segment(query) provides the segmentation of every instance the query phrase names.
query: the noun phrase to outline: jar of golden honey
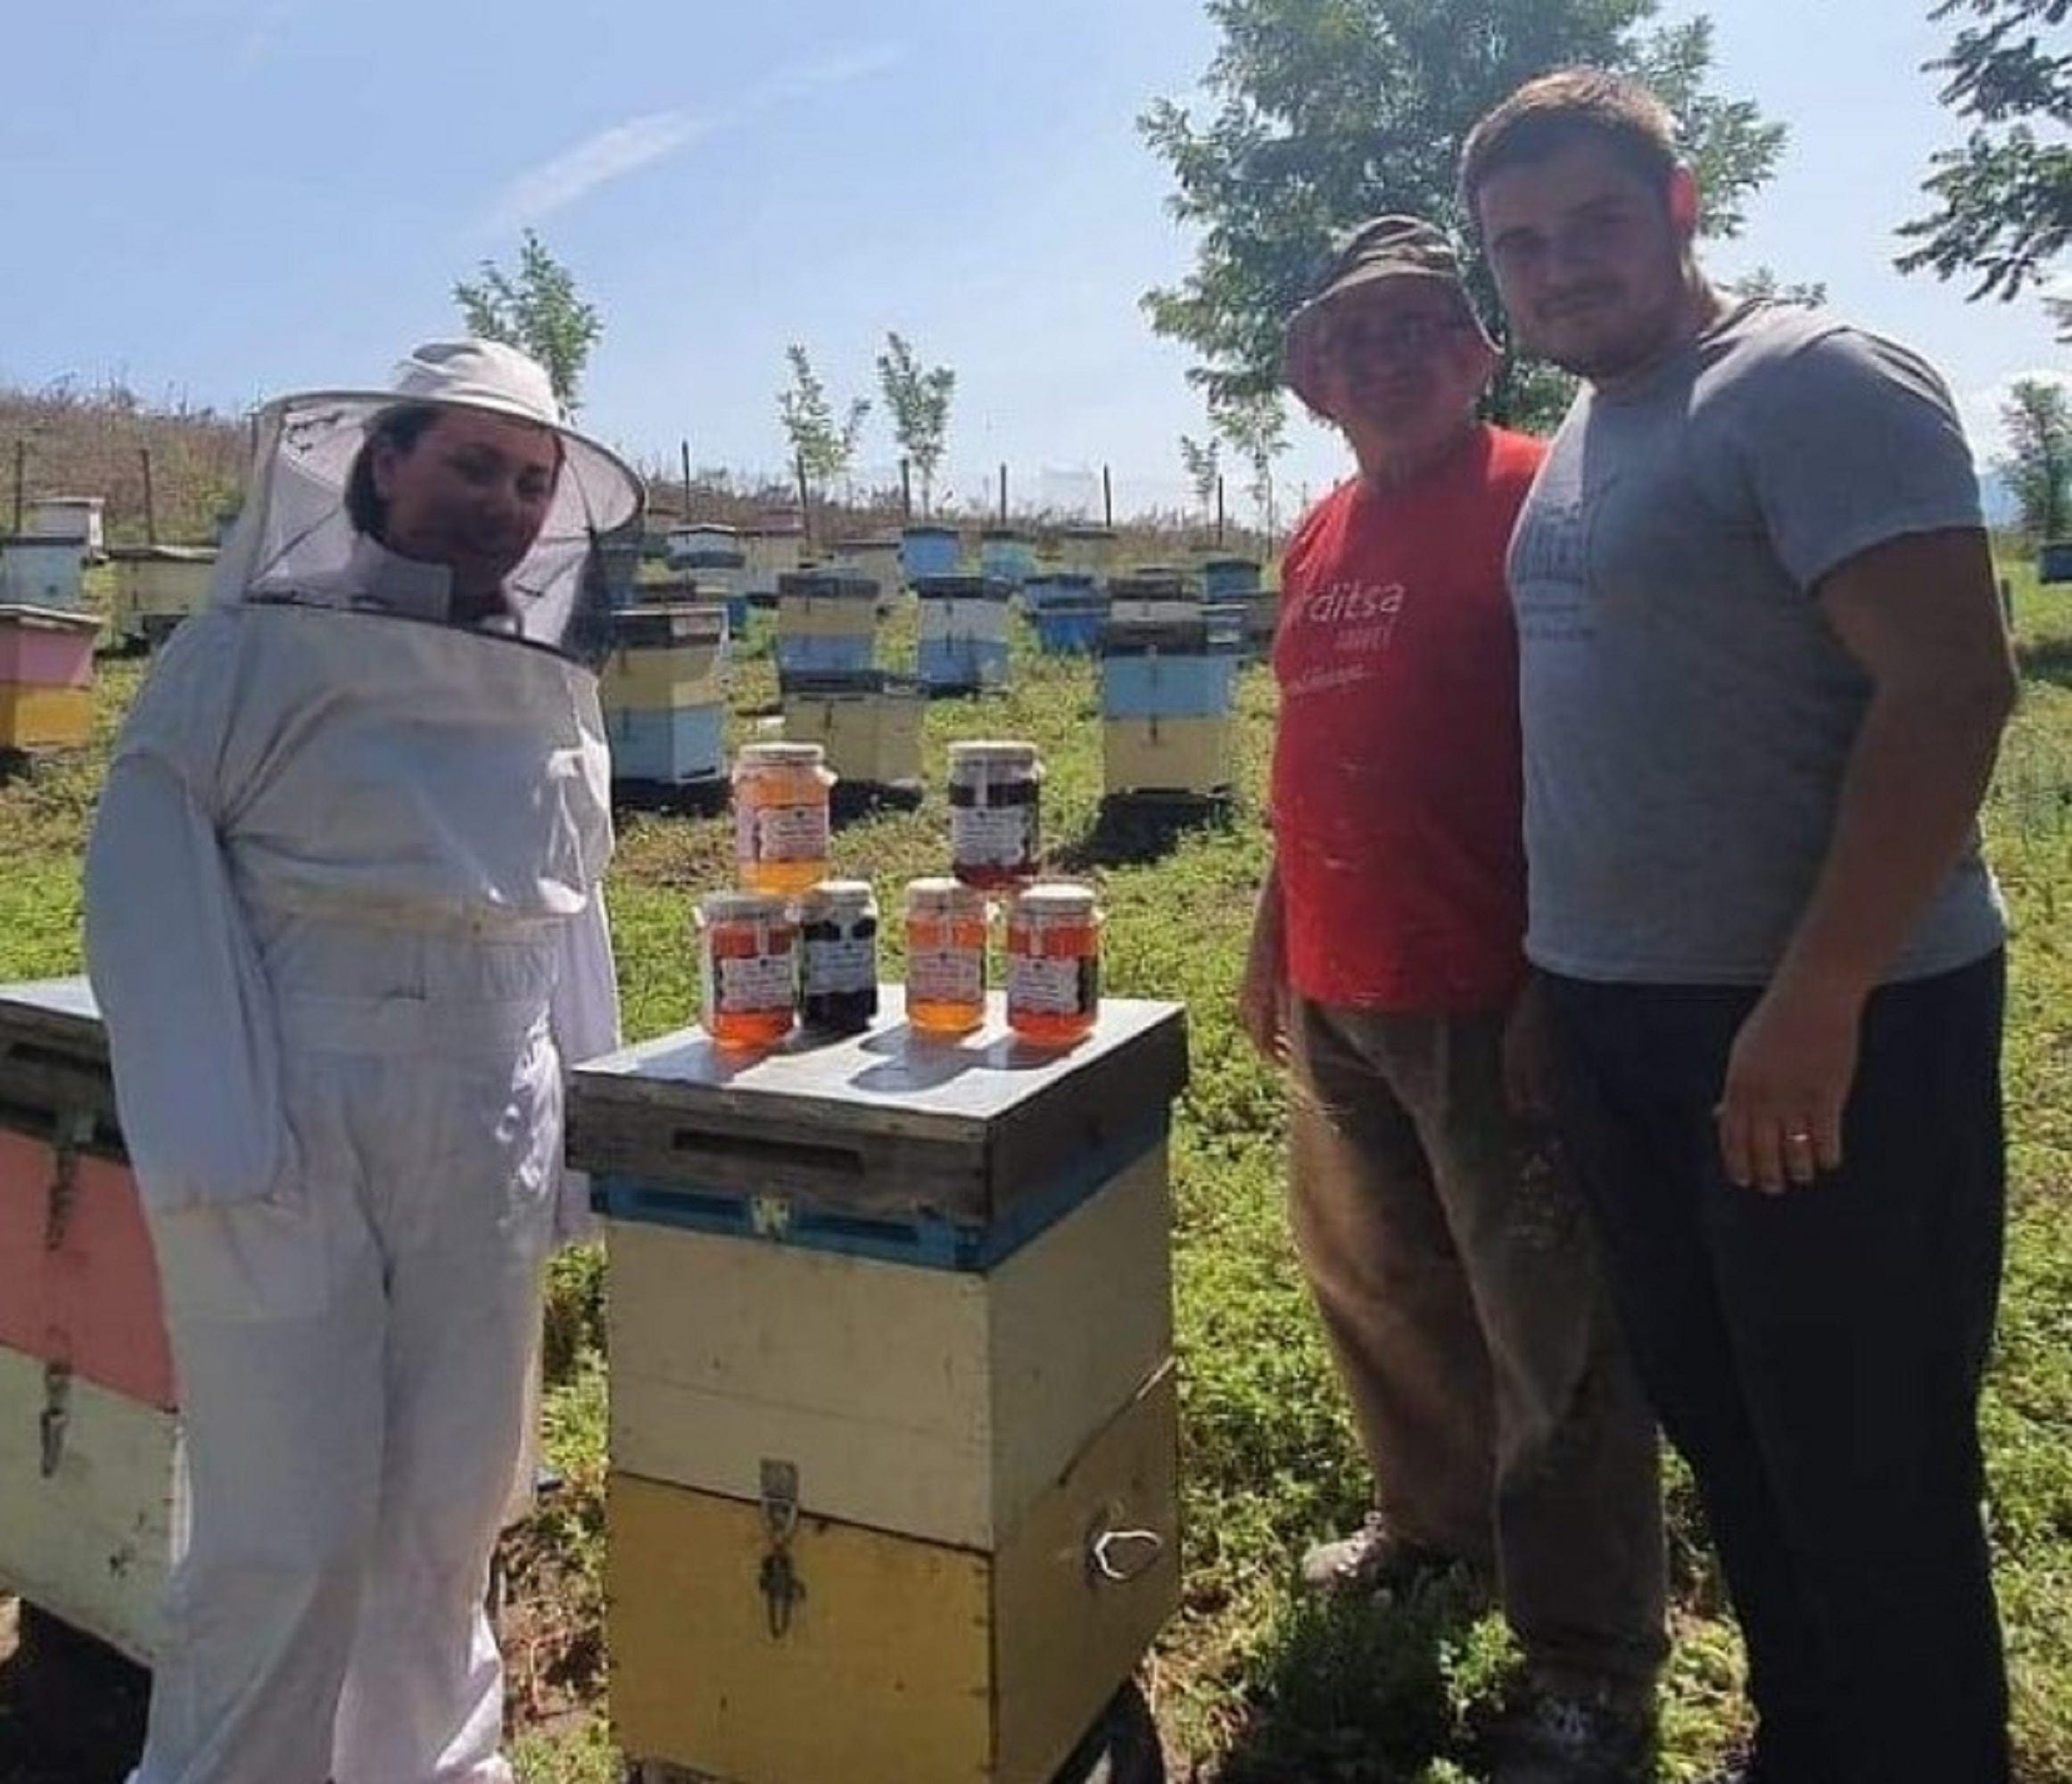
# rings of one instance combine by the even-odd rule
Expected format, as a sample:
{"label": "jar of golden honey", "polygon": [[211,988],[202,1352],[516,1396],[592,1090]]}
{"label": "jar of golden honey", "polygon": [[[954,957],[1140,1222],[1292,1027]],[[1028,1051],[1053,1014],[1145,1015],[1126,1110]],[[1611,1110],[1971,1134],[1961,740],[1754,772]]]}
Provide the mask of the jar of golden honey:
{"label": "jar of golden honey", "polygon": [[830,791],[836,777],[826,767],[822,745],[774,741],[745,744],[738,752],[733,773],[737,876],[744,889],[785,896],[799,894],[827,876],[830,829]]}
{"label": "jar of golden honey", "polygon": [[1009,1026],[1019,1037],[1044,1045],[1070,1045],[1086,1037],[1097,1023],[1100,1002],[1102,914],[1092,888],[1068,882],[1040,882],[1021,892],[1011,904],[1007,922],[1006,1000]]}
{"label": "jar of golden honey", "polygon": [[987,915],[985,895],[953,878],[924,878],[911,882],[904,896],[907,960],[906,1011],[911,1027],[924,1034],[957,1037],[981,1026],[985,1016],[985,974]]}
{"label": "jar of golden honey", "polygon": [[731,1050],[757,1050],[776,1045],[788,1036],[795,1023],[797,974],[797,929],[784,900],[772,895],[753,892],[722,892],[707,896],[698,909],[697,924],[700,939],[703,1026],[719,1046]]}
{"label": "jar of golden honey", "polygon": [[950,744],[948,796],[953,874],[962,882],[989,890],[1026,884],[1036,877],[1041,846],[1041,791],[1044,772],[1036,745],[1024,741],[979,740]]}

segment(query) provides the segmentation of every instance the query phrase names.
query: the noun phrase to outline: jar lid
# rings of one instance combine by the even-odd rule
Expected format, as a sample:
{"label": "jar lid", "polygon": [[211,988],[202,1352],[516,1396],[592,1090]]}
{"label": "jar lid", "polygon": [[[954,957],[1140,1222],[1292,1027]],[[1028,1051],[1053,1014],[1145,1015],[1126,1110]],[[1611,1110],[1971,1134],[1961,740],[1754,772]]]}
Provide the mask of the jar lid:
{"label": "jar lid", "polygon": [[1033,742],[1019,740],[982,739],[953,742],[947,747],[953,770],[961,765],[1036,766],[1041,758],[1038,746]]}
{"label": "jar lid", "polygon": [[743,744],[737,753],[736,768],[761,766],[820,767],[822,764],[825,752],[822,744],[794,741],[755,741]]}
{"label": "jar lid", "polygon": [[776,921],[785,920],[788,913],[785,899],[776,895],[748,891],[727,890],[707,894],[698,904],[698,917],[702,922],[735,921]]}
{"label": "jar lid", "polygon": [[1023,889],[1013,900],[1012,913],[1032,918],[1089,918],[1096,913],[1097,896],[1094,888],[1073,881],[1038,882]]}
{"label": "jar lid", "polygon": [[873,903],[873,888],[869,881],[844,880],[817,882],[801,898],[801,916],[847,914],[859,913],[870,909]]}
{"label": "jar lid", "polygon": [[983,892],[951,877],[924,877],[911,881],[906,888],[905,901],[908,913],[980,913],[985,910],[986,899]]}

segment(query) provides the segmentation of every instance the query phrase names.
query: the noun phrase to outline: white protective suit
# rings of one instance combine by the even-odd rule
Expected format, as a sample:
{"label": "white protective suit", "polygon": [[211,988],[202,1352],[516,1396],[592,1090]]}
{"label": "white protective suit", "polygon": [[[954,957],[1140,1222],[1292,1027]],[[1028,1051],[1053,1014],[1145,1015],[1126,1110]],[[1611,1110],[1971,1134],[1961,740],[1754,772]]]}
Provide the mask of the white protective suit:
{"label": "white protective suit", "polygon": [[611,845],[608,764],[593,675],[552,648],[575,603],[590,538],[638,511],[639,483],[609,455],[569,434],[550,518],[506,589],[525,641],[446,624],[447,572],[396,558],[342,524],[339,492],[367,416],[398,400],[462,401],[535,418],[557,413],[532,362],[476,343],[419,350],[396,393],[288,400],[262,417],[260,465],[210,607],[175,633],[138,699],[118,746],[87,856],[88,969],[107,1020],[120,1113],[158,1251],[186,1429],[192,1525],[169,1590],[167,1640],[136,1784],[503,1784],[501,1666],[483,1607],[486,1572],[519,1450],[542,1255],[586,1216],[561,1160],[562,1063],[616,1045],[616,1004],[600,883]]}

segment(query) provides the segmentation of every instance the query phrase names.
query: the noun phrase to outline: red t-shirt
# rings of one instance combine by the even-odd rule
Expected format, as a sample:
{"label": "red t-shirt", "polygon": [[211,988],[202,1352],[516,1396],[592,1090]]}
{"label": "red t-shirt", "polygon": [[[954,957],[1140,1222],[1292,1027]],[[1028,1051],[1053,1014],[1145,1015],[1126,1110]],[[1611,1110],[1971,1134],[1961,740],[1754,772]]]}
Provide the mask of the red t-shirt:
{"label": "red t-shirt", "polygon": [[1355,477],[1307,515],[1286,549],[1274,665],[1282,694],[1270,797],[1284,904],[1290,981],[1300,995],[1326,1004],[1407,1012],[1465,1013],[1500,1007],[1523,982],[1525,894],[1515,633],[1505,580],[1506,546],[1545,448],[1528,437],[1485,427],[1457,452],[1409,483],[1383,491]]}

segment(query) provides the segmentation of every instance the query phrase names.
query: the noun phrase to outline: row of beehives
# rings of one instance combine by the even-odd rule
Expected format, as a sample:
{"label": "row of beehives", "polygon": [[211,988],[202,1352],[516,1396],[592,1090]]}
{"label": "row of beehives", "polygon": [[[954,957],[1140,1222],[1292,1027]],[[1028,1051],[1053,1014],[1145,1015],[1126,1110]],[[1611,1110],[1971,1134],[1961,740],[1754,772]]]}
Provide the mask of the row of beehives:
{"label": "row of beehives", "polygon": [[[790,1048],[743,1072],[691,1030],[576,1070],[571,1094],[570,1162],[590,1171],[611,1262],[607,1637],[615,1733],[632,1755],[743,1784],[1044,1784],[1129,1674],[1177,1599],[1176,1413],[1172,1364],[1167,1126],[1186,1063],[1181,1013],[1169,1006],[1110,1002],[1094,1037],[1070,1051],[1025,1058],[994,1012],[978,1037],[933,1051],[884,1048],[903,1004],[887,986],[879,1029],[830,1046]],[[185,1530],[178,1412],[154,1265],[112,1106],[104,1037],[84,980],[0,987],[0,1586],[149,1664],[163,1641],[159,1599]]]}
{"label": "row of beehives", "polygon": [[[823,746],[832,772],[855,789],[912,789],[921,779],[921,710],[930,693],[981,691],[1003,686],[1008,665],[1004,589],[959,580],[932,599],[924,582],[920,676],[893,673],[874,663],[879,612],[876,585],[863,578],[799,576],[780,599],[777,645],[784,736]],[[1102,631],[1100,666],[1106,791],[1222,796],[1231,783],[1234,696],[1240,657],[1234,640],[1217,637],[1200,601],[1149,599],[1112,603]],[[612,649],[600,668],[601,694],[614,750],[615,776],[627,793],[663,793],[719,781],[725,765],[727,619],[716,604],[646,604],[615,612]]]}
{"label": "row of beehives", "polygon": [[[142,546],[117,547],[100,555],[113,566],[113,589],[109,615],[109,629],[118,642],[156,644],[205,597],[216,557],[213,547]],[[85,569],[93,553],[77,538],[26,533],[0,539],[0,604],[78,612],[85,607]]]}
{"label": "row of beehives", "polygon": [[[1090,579],[1098,586],[1117,576],[1172,574],[1163,565],[1125,566],[1117,533],[1106,527],[1069,527],[1041,544],[1035,534],[1013,528],[984,528],[970,542],[955,527],[929,524],[909,525],[897,534],[837,539],[822,558],[796,524],[740,529],[714,522],[673,527],[663,539],[662,552],[671,569],[705,574],[714,587],[747,594],[773,595],[782,576],[813,568],[870,576],[887,593],[926,578],[973,574],[1016,587],[1049,579]],[[1193,571],[1210,602],[1243,599],[1261,586],[1259,560],[1215,551],[1202,555]],[[618,573],[629,586],[648,543],[629,539],[612,547],[628,566]]]}

